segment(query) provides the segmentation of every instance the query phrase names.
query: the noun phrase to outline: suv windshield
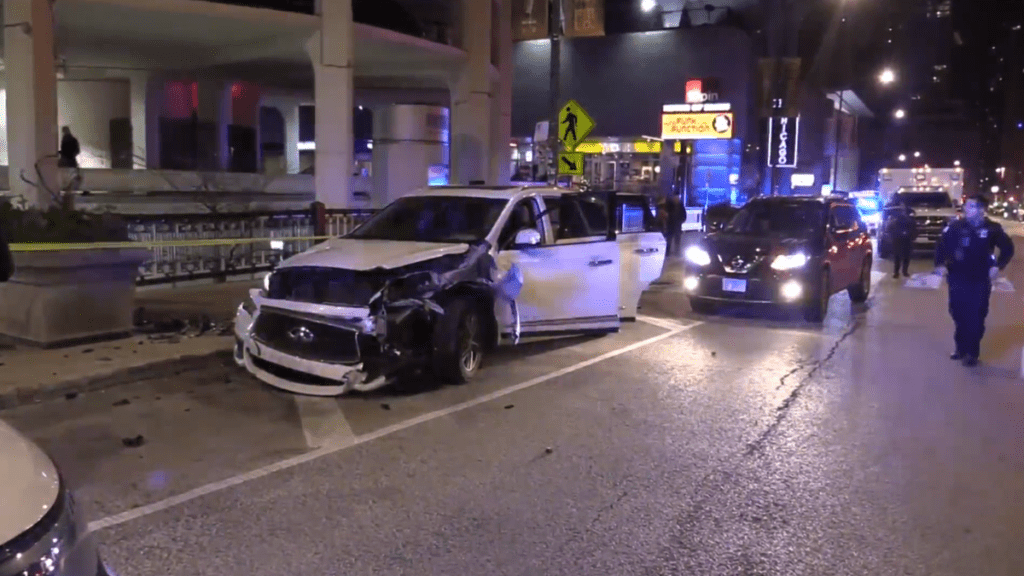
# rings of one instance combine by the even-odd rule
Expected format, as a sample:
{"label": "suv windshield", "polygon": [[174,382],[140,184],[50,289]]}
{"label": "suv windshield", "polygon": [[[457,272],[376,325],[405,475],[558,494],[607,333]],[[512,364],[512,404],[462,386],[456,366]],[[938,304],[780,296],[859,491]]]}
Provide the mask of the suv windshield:
{"label": "suv windshield", "polygon": [[944,192],[917,192],[915,193],[897,193],[892,200],[892,205],[902,204],[912,208],[953,208],[950,196]]}
{"label": "suv windshield", "polygon": [[391,204],[346,237],[358,239],[447,243],[470,243],[482,240],[489,234],[507,203],[505,199],[453,196],[409,196],[398,200]]}
{"label": "suv windshield", "polygon": [[824,226],[825,204],[818,202],[773,202],[752,202],[740,209],[725,227],[725,232],[760,235],[766,234],[777,235],[802,235]]}

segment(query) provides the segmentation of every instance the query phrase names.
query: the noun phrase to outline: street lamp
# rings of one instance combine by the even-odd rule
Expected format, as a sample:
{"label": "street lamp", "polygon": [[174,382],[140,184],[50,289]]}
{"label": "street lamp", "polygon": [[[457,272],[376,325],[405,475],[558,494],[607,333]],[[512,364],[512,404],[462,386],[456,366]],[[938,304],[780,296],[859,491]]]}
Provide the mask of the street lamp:
{"label": "street lamp", "polygon": [[920,158],[921,154],[919,151],[917,151],[914,153],[914,157],[916,158]]}
{"label": "street lamp", "polygon": [[958,160],[954,161],[954,167],[959,167],[961,166],[961,162]]}
{"label": "street lamp", "polygon": [[898,158],[900,162],[905,162],[907,159],[906,155],[904,154],[900,154]]}
{"label": "street lamp", "polygon": [[641,9],[645,12],[649,12],[655,8],[656,4],[656,0],[642,0],[641,5]]}
{"label": "street lamp", "polygon": [[895,74],[892,69],[886,68],[888,69],[883,70],[879,76],[879,81],[883,84],[890,84],[895,81]]}
{"label": "street lamp", "polygon": [[894,113],[895,118],[899,119],[903,119],[906,115],[906,114],[905,110],[901,109],[897,109]]}

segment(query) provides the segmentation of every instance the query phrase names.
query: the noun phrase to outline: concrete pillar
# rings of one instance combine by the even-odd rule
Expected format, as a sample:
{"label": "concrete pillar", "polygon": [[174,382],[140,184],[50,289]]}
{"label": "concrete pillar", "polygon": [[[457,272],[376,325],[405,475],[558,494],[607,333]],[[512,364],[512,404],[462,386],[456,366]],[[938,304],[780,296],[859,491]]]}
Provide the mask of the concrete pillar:
{"label": "concrete pillar", "polygon": [[[165,106],[166,92],[166,78],[150,76],[147,81],[147,91],[145,101],[145,136],[144,140],[134,142],[137,157],[141,156],[144,163],[144,168],[151,169],[161,169],[161,128],[160,124],[163,110]],[[134,109],[133,103],[133,123],[135,122]]]}
{"label": "concrete pillar", "polygon": [[474,180],[487,180],[491,174],[492,148],[491,130],[492,122],[491,114],[492,98],[490,74],[492,2],[488,1],[462,0],[462,17],[461,22],[463,46],[469,56],[452,87],[452,126],[451,177],[452,183],[465,185]]}
{"label": "concrete pillar", "polygon": [[498,19],[498,59],[499,81],[495,92],[497,96],[496,101],[492,106],[492,117],[495,121],[492,125],[492,147],[491,180],[494,184],[508,184],[511,179],[511,129],[513,66],[512,0],[498,0],[495,8],[499,12],[493,16]]}
{"label": "concrete pillar", "polygon": [[199,164],[197,168],[202,171],[226,171],[229,159],[228,138],[228,126],[231,121],[232,113],[231,84],[218,80],[203,80],[198,82],[198,105],[197,114],[199,123],[198,152]]}
{"label": "concrete pillar", "polygon": [[127,74],[130,86],[130,109],[132,129],[133,161],[133,169],[159,169],[160,133],[160,118],[165,96],[165,83],[163,78],[156,77],[147,72],[133,71]]}
{"label": "concrete pillar", "polygon": [[321,20],[321,30],[314,34],[305,46],[313,64],[314,76],[316,158],[315,163],[315,183],[316,199],[328,208],[346,208],[352,204],[351,186],[354,167],[354,143],[353,120],[354,98],[353,75],[353,28],[351,0],[320,0],[318,10]]}
{"label": "concrete pillar", "polygon": [[[57,167],[58,134],[57,119],[57,87],[54,51],[54,33],[52,3],[48,0],[3,0],[4,28],[4,63],[6,79],[6,95],[7,135],[10,190],[12,194],[23,196],[30,205],[43,207],[50,204],[60,185]],[[23,181],[21,175],[40,186],[34,186]]]}
{"label": "concrete pillar", "polygon": [[372,152],[373,188],[372,207],[379,208],[428,184],[428,173],[431,165],[445,165],[449,154],[449,110],[442,107],[419,105],[397,105],[373,109],[373,148]]}
{"label": "concrete pillar", "polygon": [[299,116],[299,106],[298,102],[287,102],[277,107],[282,114],[284,121],[284,147],[286,166],[287,174],[298,174],[301,169],[300,161],[299,140],[300,127]]}

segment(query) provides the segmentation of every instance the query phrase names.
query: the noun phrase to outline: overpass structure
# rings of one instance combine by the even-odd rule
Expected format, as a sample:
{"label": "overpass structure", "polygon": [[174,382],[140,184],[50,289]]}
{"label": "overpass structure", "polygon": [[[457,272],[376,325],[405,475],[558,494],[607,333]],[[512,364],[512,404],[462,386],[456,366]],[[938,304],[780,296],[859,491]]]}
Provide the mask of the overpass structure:
{"label": "overpass structure", "polygon": [[[226,182],[253,182],[239,173],[263,173],[267,134],[260,134],[267,108],[277,109],[283,122],[283,174],[263,180],[262,186],[284,194],[308,191],[330,208],[354,207],[353,188],[365,181],[376,207],[427,182],[430,170],[447,172],[451,183],[508,182],[511,103],[511,0],[466,0],[445,2],[453,23],[447,38],[425,38],[353,21],[353,0],[316,0],[309,14],[202,0],[3,0],[3,118],[0,164],[7,164],[8,191],[41,206],[51,200],[47,192],[71,181],[72,173],[57,166],[59,126],[69,125],[80,142],[83,189],[140,192],[177,179],[197,191],[210,174]],[[358,173],[354,148],[354,110],[363,106],[373,110],[372,175]],[[314,138],[300,146],[300,109],[304,105],[315,105]],[[314,149],[314,170],[301,174],[300,149]]]}

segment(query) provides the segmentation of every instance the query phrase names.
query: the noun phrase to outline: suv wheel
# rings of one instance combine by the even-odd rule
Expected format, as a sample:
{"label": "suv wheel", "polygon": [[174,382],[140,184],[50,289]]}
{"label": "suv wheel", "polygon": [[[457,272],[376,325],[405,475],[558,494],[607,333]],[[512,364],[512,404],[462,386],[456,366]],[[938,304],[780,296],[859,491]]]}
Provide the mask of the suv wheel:
{"label": "suv wheel", "polygon": [[808,322],[817,323],[822,323],[827,313],[828,305],[831,294],[831,283],[829,271],[827,269],[822,272],[818,287],[815,291],[812,301],[808,303],[804,313],[805,318]]}
{"label": "suv wheel", "polygon": [[449,303],[434,332],[433,366],[435,374],[444,381],[456,384],[468,383],[476,376],[482,363],[484,352],[482,318],[474,301],[460,298]]}
{"label": "suv wheel", "polygon": [[857,303],[864,303],[868,298],[870,293],[871,283],[871,262],[870,258],[865,258],[862,264],[861,271],[858,283],[848,288],[848,292],[852,302]]}

